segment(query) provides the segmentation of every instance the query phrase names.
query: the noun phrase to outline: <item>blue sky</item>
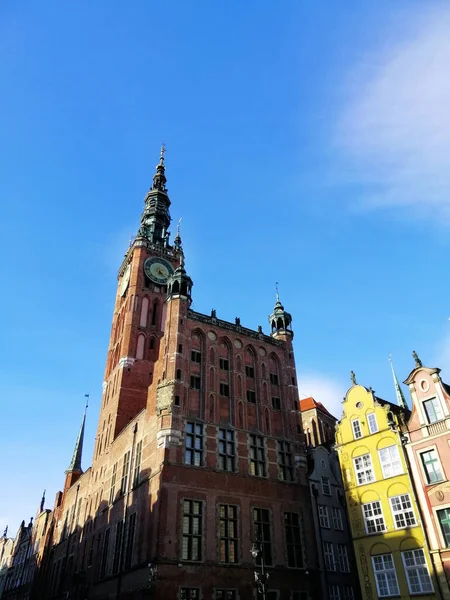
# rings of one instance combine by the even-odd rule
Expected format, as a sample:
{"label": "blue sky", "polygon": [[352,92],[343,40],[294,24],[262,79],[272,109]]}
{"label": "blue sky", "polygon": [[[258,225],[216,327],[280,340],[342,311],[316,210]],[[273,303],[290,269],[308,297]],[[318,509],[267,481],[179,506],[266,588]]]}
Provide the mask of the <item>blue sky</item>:
{"label": "blue sky", "polygon": [[411,350],[416,349],[426,365],[441,366],[445,377],[450,357],[448,261],[450,213],[450,84],[448,79],[450,10],[448,3],[380,0],[376,2],[203,0],[76,2],[26,0],[0,4],[0,166],[0,260],[2,273],[0,363],[2,434],[0,438],[0,528],[9,523],[11,534],[36,511],[44,487],[50,507],[63,482],[83,411],[85,392],[91,393],[83,466],[91,460],[118,269],[130,237],[137,230],[145,194],[150,185],[162,139],[167,143],[167,172],[174,222],[181,216],[187,267],[194,281],[194,309],[207,312],[216,307],[219,317],[268,330],[267,317],[273,307],[275,282],[279,280],[281,299],[294,318],[295,344],[300,392],[323,401],[338,415],[352,368],[360,381],[387,399],[394,397],[387,355],[392,353],[399,377],[405,378],[413,365]]}

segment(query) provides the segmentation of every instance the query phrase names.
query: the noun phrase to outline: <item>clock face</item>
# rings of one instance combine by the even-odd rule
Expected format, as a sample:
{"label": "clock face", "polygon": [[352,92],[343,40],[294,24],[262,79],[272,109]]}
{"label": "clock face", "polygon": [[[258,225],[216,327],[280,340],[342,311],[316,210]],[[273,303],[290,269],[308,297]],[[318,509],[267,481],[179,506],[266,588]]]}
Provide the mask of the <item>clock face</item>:
{"label": "clock face", "polygon": [[151,258],[147,258],[144,264],[144,271],[147,277],[155,283],[160,284],[165,284],[167,281],[170,275],[172,275],[174,271],[173,266],[169,262],[162,258],[153,257]]}
{"label": "clock face", "polygon": [[119,292],[122,297],[125,293],[128,287],[129,281],[130,280],[131,266],[129,263],[124,273],[121,280]]}

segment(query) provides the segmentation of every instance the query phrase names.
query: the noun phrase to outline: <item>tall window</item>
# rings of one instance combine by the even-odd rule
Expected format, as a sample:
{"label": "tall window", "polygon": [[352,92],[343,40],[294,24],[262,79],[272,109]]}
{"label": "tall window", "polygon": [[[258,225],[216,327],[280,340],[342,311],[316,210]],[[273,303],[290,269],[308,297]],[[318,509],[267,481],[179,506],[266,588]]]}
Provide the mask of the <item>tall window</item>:
{"label": "tall window", "polygon": [[329,522],[328,507],[324,505],[319,504],[318,507],[319,522],[321,527],[325,528],[329,528],[330,526]]}
{"label": "tall window", "polygon": [[111,505],[114,501],[115,497],[115,487],[117,475],[117,471],[118,463],[116,462],[113,466],[111,481],[110,493],[109,502]]}
{"label": "tall window", "polygon": [[353,587],[352,587],[348,585],[344,585],[342,588],[342,600],[354,600],[355,597]]}
{"label": "tall window", "polygon": [[255,377],[255,373],[254,368],[255,367],[246,365],[245,368],[245,372],[246,376],[250,378],[254,378]]}
{"label": "tall window", "polygon": [[224,358],[219,358],[219,368],[226,371],[229,371],[229,360]]}
{"label": "tall window", "polygon": [[193,390],[194,389],[200,390],[201,386],[201,380],[200,376],[195,375],[191,375],[190,380],[190,386]]}
{"label": "tall window", "polygon": [[219,534],[220,556],[220,562],[225,563],[234,563],[238,562],[238,521],[237,506],[222,504],[219,507]]}
{"label": "tall window", "polygon": [[122,548],[123,532],[124,524],[123,519],[117,523],[116,528],[116,533],[114,549],[113,566],[112,570],[113,574],[117,573],[120,567],[120,560]]}
{"label": "tall window", "polygon": [[249,434],[250,458],[250,474],[257,476],[266,476],[266,463],[264,441],[264,437],[253,434]]}
{"label": "tall window", "polygon": [[295,513],[284,513],[284,519],[286,539],[287,549],[288,566],[294,568],[303,568],[303,557],[301,533],[301,527],[300,516]]}
{"label": "tall window", "polygon": [[390,500],[392,513],[394,518],[395,528],[398,529],[414,526],[416,525],[416,521],[411,501],[409,493],[389,498]]}
{"label": "tall window", "polygon": [[342,513],[341,509],[338,507],[332,507],[332,513],[333,525],[334,529],[339,530],[343,530],[343,526]]}
{"label": "tall window", "polygon": [[428,484],[435,483],[444,479],[440,464],[438,458],[436,450],[435,449],[422,453],[421,454],[421,458],[426,475]]}
{"label": "tall window", "polygon": [[341,572],[350,572],[350,568],[348,554],[347,546],[344,544],[338,544],[337,547],[337,551],[339,566]]}
{"label": "tall window", "polygon": [[382,554],[384,555],[373,556],[372,560],[373,567],[377,588],[379,598],[401,595],[400,594],[396,572],[392,554]]}
{"label": "tall window", "polygon": [[446,546],[450,548],[450,509],[437,510],[437,514]]}
{"label": "tall window", "polygon": [[369,413],[367,416],[368,425],[370,433],[372,434],[378,432],[378,426],[375,413]]}
{"label": "tall window", "polygon": [[201,363],[201,352],[194,350],[192,350],[191,353],[191,360],[192,362]]}
{"label": "tall window", "polygon": [[142,456],[142,440],[137,444],[136,449],[135,462],[134,466],[133,479],[133,486],[134,486],[138,485],[139,481],[140,471]]}
{"label": "tall window", "polygon": [[333,544],[329,542],[323,542],[323,552],[324,556],[325,570],[330,571],[335,571],[336,569]]}
{"label": "tall window", "polygon": [[278,374],[274,373],[270,373],[270,381],[272,385],[279,385],[279,381]]}
{"label": "tall window", "polygon": [[339,586],[336,584],[330,584],[329,587],[329,600],[341,600]]}
{"label": "tall window", "polygon": [[108,528],[105,532],[105,536],[104,536],[102,552],[100,568],[100,579],[104,578],[106,574],[107,561],[109,545],[110,532],[110,528]]}
{"label": "tall window", "polygon": [[124,494],[127,492],[128,476],[129,471],[130,455],[130,451],[129,451],[125,453],[123,460],[121,483],[120,490],[121,488],[121,493]]}
{"label": "tall window", "polygon": [[253,390],[248,389],[247,391],[246,389],[246,398],[248,402],[252,403],[256,403],[256,392]]}
{"label": "tall window", "polygon": [[430,399],[423,402],[423,404],[428,422],[430,424],[438,421],[443,419],[443,416],[441,406],[437,398],[435,397]]}
{"label": "tall window", "polygon": [[393,445],[386,448],[384,448],[378,451],[380,461],[384,478],[386,478],[401,474],[404,472],[399,453],[398,447],[397,445]]}
{"label": "tall window", "polygon": [[132,560],[132,554],[134,543],[135,532],[136,520],[136,513],[132,513],[129,517],[128,523],[126,544],[124,564],[124,568],[128,570],[131,566]]}
{"label": "tall window", "polygon": [[198,466],[202,466],[203,452],[203,425],[195,422],[187,422],[186,427],[186,431],[185,464]]}
{"label": "tall window", "polygon": [[432,592],[433,588],[426,561],[424,550],[420,548],[420,549],[413,550],[402,552],[403,561],[407,577],[409,590],[411,594],[420,594]]}
{"label": "tall window", "polygon": [[294,474],[292,454],[291,450],[291,446],[289,442],[282,441],[278,440],[277,443],[277,447],[278,469],[279,477],[282,481],[286,481],[291,482],[294,480]]}
{"label": "tall window", "polygon": [[322,491],[324,495],[331,496],[331,492],[330,481],[328,477],[321,477],[321,479]]}
{"label": "tall window", "polygon": [[281,402],[279,397],[272,397],[272,406],[274,410],[281,410]]}
{"label": "tall window", "polygon": [[229,397],[229,385],[228,383],[220,382],[219,391],[221,396]]}
{"label": "tall window", "polygon": [[[253,538],[254,542],[259,543],[263,551],[264,559],[266,565],[272,565],[272,547],[270,523],[271,521],[271,512],[267,509],[253,508]],[[261,555],[255,559],[257,564],[261,565]]]}
{"label": "tall window", "polygon": [[367,534],[372,534],[382,532],[386,530],[384,519],[382,511],[381,504],[378,500],[373,502],[367,503],[362,505],[364,520]]}
{"label": "tall window", "polygon": [[219,441],[218,445],[219,461],[219,469],[226,471],[235,472],[236,461],[235,442],[234,431],[220,428],[219,431]]}
{"label": "tall window", "polygon": [[359,419],[355,419],[351,421],[354,439],[360,439],[362,436],[362,432],[361,428],[360,421]]}
{"label": "tall window", "polygon": [[371,482],[375,481],[371,458],[370,454],[365,454],[354,459],[354,463],[357,481],[358,485],[362,485]]}
{"label": "tall window", "polygon": [[202,503],[194,500],[183,500],[183,521],[182,544],[182,560],[195,561],[202,561]]}

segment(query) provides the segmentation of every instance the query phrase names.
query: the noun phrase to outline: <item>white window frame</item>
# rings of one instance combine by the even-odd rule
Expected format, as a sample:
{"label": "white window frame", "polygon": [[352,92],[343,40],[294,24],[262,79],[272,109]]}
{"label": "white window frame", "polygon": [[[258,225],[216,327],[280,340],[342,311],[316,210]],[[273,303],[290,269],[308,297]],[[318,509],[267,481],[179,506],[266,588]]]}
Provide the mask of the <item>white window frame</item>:
{"label": "white window frame", "polygon": [[326,505],[318,504],[318,514],[320,527],[327,528],[329,529],[330,527],[328,508]]}
{"label": "white window frame", "polygon": [[[330,496],[332,495],[331,490],[330,478],[322,476],[321,479],[322,493],[326,496]],[[328,491],[324,491],[326,487]],[[325,486],[324,484],[325,481]]]}
{"label": "white window frame", "polygon": [[[392,553],[372,556],[372,564],[377,590],[378,598],[385,598],[400,595],[400,591],[398,581],[395,565]],[[380,589],[379,578],[382,579],[388,590],[388,594],[383,594]],[[376,565],[377,559],[382,558],[382,568],[377,570]],[[391,589],[391,584],[395,583],[396,589]],[[387,566],[385,565],[389,559],[391,565]],[[391,579],[388,578],[388,573],[391,574]],[[395,579],[395,582],[392,580]]]}
{"label": "white window frame", "polygon": [[[433,585],[425,555],[423,548],[417,548],[419,549],[410,550],[401,552],[410,594],[415,594],[413,595],[433,593],[434,591]],[[413,571],[417,571],[421,570],[423,575],[425,570],[429,583],[430,588],[424,589],[421,577],[416,574],[416,579],[420,584],[420,589],[413,589],[413,584],[410,577]],[[414,565],[408,565],[407,562],[408,559],[414,558]],[[416,562],[418,555],[422,555],[423,562]]]}
{"label": "white window frame", "polygon": [[[384,479],[400,475],[404,473],[404,470],[399,449],[397,444],[394,444],[378,450],[378,453],[380,464]],[[388,450],[390,451],[395,448],[396,457],[392,457],[389,451],[389,460],[384,462],[382,458],[382,453]],[[389,473],[389,467],[393,471]]]}
{"label": "white window frame", "polygon": [[[440,400],[437,395],[422,400],[422,406],[423,412],[425,419],[426,424],[429,425],[433,424],[445,419],[443,408],[441,404]],[[425,404],[432,401],[435,400],[434,407],[434,411],[436,415],[441,415],[434,421],[430,421],[429,419],[427,410]]]}
{"label": "white window frame", "polygon": [[[364,485],[376,481],[374,472],[373,465],[370,453],[368,454],[364,454],[354,458],[353,460],[355,473],[356,477],[357,485]],[[363,465],[363,468],[357,468],[357,461],[361,460],[363,463],[368,456],[369,465]],[[364,481],[359,481],[358,474],[364,475]],[[370,477],[366,477],[368,473],[370,473]]]}
{"label": "white window frame", "polygon": [[340,590],[339,585],[335,584],[329,584],[328,588],[329,596],[329,600],[340,600]]}
{"label": "white window frame", "polygon": [[[437,483],[441,483],[447,480],[446,474],[441,462],[439,453],[436,445],[423,448],[417,451],[419,462],[423,477],[424,484],[425,486],[434,485]],[[442,479],[432,482],[428,481],[428,472],[422,457],[424,453],[425,454],[432,451],[436,452],[438,466],[442,475]]]}
{"label": "white window frame", "polygon": [[357,419],[352,419],[351,422],[352,427],[353,437],[355,440],[360,439],[363,437],[360,419],[356,418]]}
{"label": "white window frame", "polygon": [[[373,434],[378,432],[379,430],[375,412],[372,412],[367,414],[367,422],[370,434]],[[374,424],[374,428],[372,423],[371,423],[371,417],[373,417]]]}
{"label": "white window frame", "polygon": [[343,593],[342,600],[355,600],[354,590],[352,586],[350,585],[344,585],[342,588]]}
{"label": "white window frame", "polygon": [[[362,504],[361,506],[365,528],[367,535],[376,535],[387,531],[386,524],[384,517],[381,501],[377,500],[371,502]],[[369,531],[368,523],[373,521],[376,527],[376,531],[370,532]],[[383,529],[378,529],[377,519],[381,519],[383,523]],[[370,507],[372,515],[368,516],[367,517],[365,507]],[[380,509],[380,514],[374,515],[374,505],[377,504],[376,510]]]}
{"label": "white window frame", "polygon": [[[337,544],[337,551],[339,566],[340,571],[344,573],[350,573],[350,565],[349,558],[348,549],[346,544]],[[342,567],[344,563],[344,568]]]}
{"label": "white window frame", "polygon": [[[335,558],[334,547],[332,543],[324,540],[323,545],[323,549],[324,565],[326,570],[331,571],[336,571],[336,563]],[[328,564],[327,559],[332,561]]]}
{"label": "white window frame", "polygon": [[342,511],[340,507],[332,507],[332,516],[333,528],[339,531],[343,531],[344,528],[343,525]]}
{"label": "white window frame", "polygon": [[[394,525],[395,529],[403,529],[416,526],[417,522],[410,494],[406,493],[406,494],[397,495],[389,498]],[[403,520],[404,524],[398,524],[397,519]],[[394,506],[394,504],[400,503],[400,509],[398,506]],[[407,519],[411,521],[412,518],[412,523],[407,523]],[[410,506],[404,506],[407,502]]]}

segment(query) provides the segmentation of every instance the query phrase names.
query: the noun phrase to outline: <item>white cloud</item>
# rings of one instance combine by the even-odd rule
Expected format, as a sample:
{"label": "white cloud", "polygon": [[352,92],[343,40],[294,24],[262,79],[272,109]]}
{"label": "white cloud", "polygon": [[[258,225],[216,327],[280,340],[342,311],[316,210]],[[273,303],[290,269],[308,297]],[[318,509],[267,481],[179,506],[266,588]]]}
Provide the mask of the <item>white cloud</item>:
{"label": "white cloud", "polygon": [[325,376],[315,373],[306,373],[298,372],[298,386],[300,399],[311,396],[317,401],[322,403],[327,409],[331,413],[339,420],[342,414],[342,401],[346,391],[345,386],[340,383]]}
{"label": "white cloud", "polygon": [[430,3],[418,14],[402,13],[383,47],[369,56],[365,56],[345,86],[348,90],[348,96],[337,123],[336,138],[341,170],[346,171],[353,181],[362,184],[366,188],[362,201],[365,206],[380,207],[385,206],[400,207],[415,215],[435,215],[450,224],[450,79],[449,75],[450,55],[450,7],[448,3],[440,5]]}

